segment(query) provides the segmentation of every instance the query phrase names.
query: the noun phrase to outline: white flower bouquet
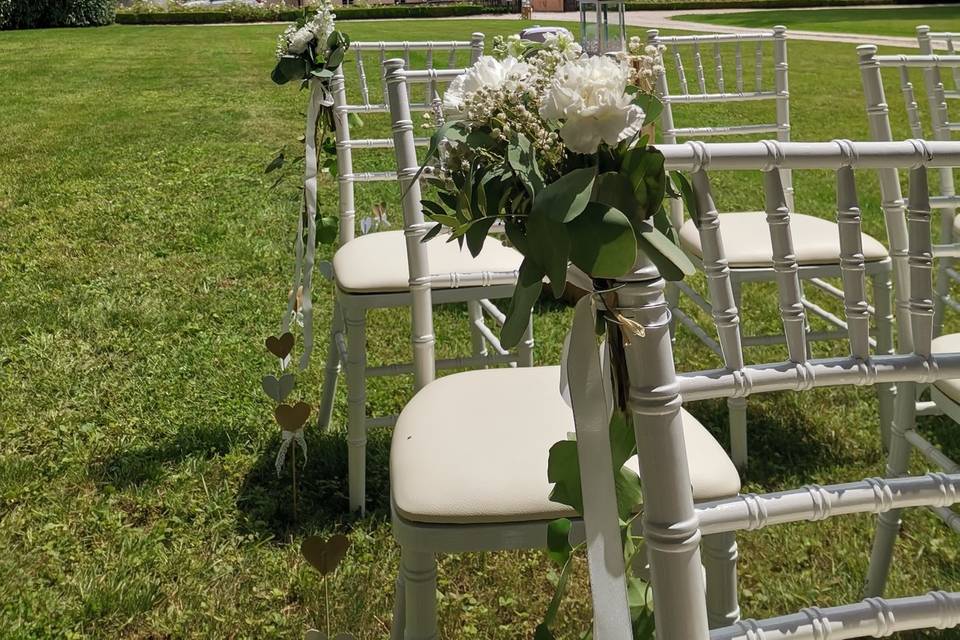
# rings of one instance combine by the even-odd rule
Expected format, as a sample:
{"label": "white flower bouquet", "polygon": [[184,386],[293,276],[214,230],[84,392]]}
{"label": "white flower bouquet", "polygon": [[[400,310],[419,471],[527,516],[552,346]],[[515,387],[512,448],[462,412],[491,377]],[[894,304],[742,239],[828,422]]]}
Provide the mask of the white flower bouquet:
{"label": "white flower bouquet", "polygon": [[309,19],[303,18],[296,23],[290,25],[278,37],[276,49],[277,62],[271,75],[272,80],[279,85],[294,80],[306,81],[312,78],[329,80],[342,61],[349,44],[349,38],[335,28],[335,16],[330,0],[324,0],[313,17]]}
{"label": "white flower bouquet", "polygon": [[[632,64],[608,57],[586,57],[578,44],[563,36],[555,36],[541,44],[514,40],[496,41],[493,56],[484,56],[450,85],[444,96],[444,107],[455,114],[434,133],[426,162],[438,160],[441,170],[436,173],[436,197],[424,200],[425,215],[438,223],[425,237],[433,238],[445,227],[475,255],[479,253],[495,220],[502,219],[508,240],[524,255],[518,284],[500,337],[505,348],[517,344],[546,277],[556,297],[565,289],[568,264],[574,264],[593,279],[596,290],[611,288],[615,279],[631,271],[640,249],[668,279],[680,279],[694,268],[679,247],[662,203],[668,194],[674,197],[664,170],[664,159],[640,130],[660,110],[642,108],[656,98],[636,88]],[[681,176],[681,190],[688,191]]]}

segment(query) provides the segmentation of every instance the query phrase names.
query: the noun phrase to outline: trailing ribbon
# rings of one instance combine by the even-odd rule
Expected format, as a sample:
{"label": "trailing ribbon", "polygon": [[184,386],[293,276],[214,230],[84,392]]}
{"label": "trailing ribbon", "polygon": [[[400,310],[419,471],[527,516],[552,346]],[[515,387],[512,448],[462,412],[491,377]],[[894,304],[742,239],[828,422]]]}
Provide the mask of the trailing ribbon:
{"label": "trailing ribbon", "polygon": [[282,441],[276,458],[275,465],[278,477],[280,476],[284,465],[286,456],[291,445],[294,441],[299,446],[303,454],[305,464],[307,457],[307,448],[303,432],[303,427],[295,431],[290,431],[282,430],[281,435]]}
{"label": "trailing ribbon", "polygon": [[593,296],[584,296],[576,305],[572,326],[565,341],[561,370],[560,392],[573,410],[580,470],[588,560],[594,613],[593,637],[608,640],[632,640],[632,632],[627,593],[625,564],[615,490],[609,428],[613,409],[612,387],[605,345],[598,348],[595,332],[596,303]]}
{"label": "trailing ribbon", "polygon": [[[299,220],[295,248],[296,255],[293,284],[282,323],[282,332],[289,330],[290,323],[298,313],[302,313],[304,342],[299,364],[301,371],[308,366],[313,347],[313,330],[312,279],[315,261],[316,247],[317,184],[318,172],[316,141],[317,125],[323,110],[333,105],[333,98],[323,80],[310,80],[311,93],[306,119],[305,142],[305,159],[304,202]],[[306,244],[303,237],[305,225],[307,234]],[[298,292],[302,301],[297,305]]]}

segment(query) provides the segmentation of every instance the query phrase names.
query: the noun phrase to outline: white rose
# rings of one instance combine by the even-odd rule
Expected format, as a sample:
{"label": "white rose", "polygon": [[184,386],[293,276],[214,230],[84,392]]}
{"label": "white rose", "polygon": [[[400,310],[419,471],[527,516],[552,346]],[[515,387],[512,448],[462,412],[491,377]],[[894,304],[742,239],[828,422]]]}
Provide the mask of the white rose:
{"label": "white rose", "polygon": [[521,87],[523,81],[529,73],[528,65],[512,57],[507,57],[502,62],[491,56],[481,56],[474,65],[463,74],[453,80],[444,94],[444,106],[449,109],[460,109],[471,96],[481,89],[496,90],[503,88],[509,91],[514,91]]}
{"label": "white rose", "polygon": [[314,39],[315,35],[311,29],[305,26],[299,29],[288,38],[289,41],[288,52],[294,54],[300,54],[304,52],[312,40]]}
{"label": "white rose", "polygon": [[644,111],[632,103],[632,96],[625,92],[629,77],[628,68],[605,56],[598,56],[565,62],[559,69],[548,87],[539,114],[547,120],[556,120],[563,123],[560,133],[565,145],[574,152],[587,154],[596,152],[601,142],[613,144],[636,133],[643,124]]}

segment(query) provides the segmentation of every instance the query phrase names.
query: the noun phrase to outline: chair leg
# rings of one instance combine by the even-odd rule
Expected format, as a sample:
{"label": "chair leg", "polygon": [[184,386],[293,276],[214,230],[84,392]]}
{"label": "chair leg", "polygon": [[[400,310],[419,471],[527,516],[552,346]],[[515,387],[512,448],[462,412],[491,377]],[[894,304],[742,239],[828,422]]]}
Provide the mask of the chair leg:
{"label": "chair leg", "polygon": [[476,357],[487,356],[488,353],[486,343],[481,333],[477,327],[477,323],[483,323],[483,313],[479,302],[475,300],[469,300],[467,304],[470,327],[472,346],[472,355]]}
{"label": "chair leg", "polygon": [[739,621],[740,617],[737,589],[737,570],[738,550],[734,531],[730,532],[703,536],[701,545],[702,559],[706,574],[706,593],[709,625],[711,629],[731,625]]}
{"label": "chair leg", "polygon": [[365,395],[366,375],[365,315],[362,309],[344,308],[344,313],[347,335],[347,375],[348,433],[347,437],[348,451],[349,506],[351,511],[359,510],[362,516],[365,511],[365,449],[367,440]]}
{"label": "chair leg", "polygon": [[436,582],[437,578],[435,557],[432,553],[416,552],[404,548],[401,552],[401,578],[404,587],[405,625],[404,640],[435,640],[437,636]]}
{"label": "chair leg", "polygon": [[[896,400],[896,418],[892,426],[890,447],[885,475],[889,478],[899,477],[906,472],[911,452],[911,446],[904,435],[915,428],[915,393],[916,383],[906,382],[898,384]],[[879,515],[871,555],[865,592],[866,597],[878,597],[883,595],[900,526],[900,509],[885,511]]]}
{"label": "chair leg", "polygon": [[405,582],[403,578],[402,567],[397,576],[395,584],[395,593],[393,609],[393,618],[391,628],[390,640],[403,640],[405,631],[405,604],[406,600],[405,595]]}
{"label": "chair leg", "polygon": [[[877,354],[882,355],[893,354],[893,331],[892,288],[890,272],[881,272],[872,277],[876,327]],[[889,450],[895,403],[896,391],[896,385],[892,383],[876,384],[878,396],[881,439],[885,450]]]}
{"label": "chair leg", "polygon": [[339,303],[335,302],[329,335],[329,340],[324,371],[320,402],[318,412],[318,428],[322,431],[327,429],[330,423],[332,414],[336,388],[341,368],[341,357],[337,341],[343,330],[343,321]]}
{"label": "chair leg", "polygon": [[518,348],[518,365],[524,367],[532,367],[534,364],[534,348],[533,325],[533,316],[531,316]]}

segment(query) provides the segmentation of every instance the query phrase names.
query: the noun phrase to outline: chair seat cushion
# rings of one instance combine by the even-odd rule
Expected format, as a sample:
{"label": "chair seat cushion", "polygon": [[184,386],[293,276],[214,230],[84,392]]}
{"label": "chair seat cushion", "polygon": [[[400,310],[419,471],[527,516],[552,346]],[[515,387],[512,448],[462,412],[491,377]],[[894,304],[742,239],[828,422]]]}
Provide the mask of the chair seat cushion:
{"label": "chair seat cushion", "polygon": [[[575,430],[572,413],[559,394],[559,366],[468,371],[440,378],[423,388],[404,408],[396,425],[391,448],[390,471],[393,504],[397,514],[410,521],[428,523],[451,523],[518,522],[574,516],[569,507],[548,500],[552,486],[547,479],[549,448]],[[740,487],[739,474],[720,445],[693,416],[683,411],[684,432],[695,499],[706,500],[737,495]],[[637,471],[637,457],[627,463]]]}
{"label": "chair seat cushion", "polygon": [[[402,292],[408,290],[409,274],[404,235],[402,230],[373,233],[358,237],[339,248],[334,255],[333,264],[337,285],[343,291],[355,293]],[[465,246],[462,250],[457,242],[446,242],[446,237],[442,235],[426,242],[431,273],[473,273],[487,271],[511,271],[518,270],[523,257],[520,253],[492,238],[488,239],[478,257],[474,258]],[[442,284],[437,284],[433,288],[446,288]]]}
{"label": "chair seat cushion", "polygon": [[[731,268],[772,267],[772,248],[766,216],[764,212],[737,212],[719,214],[720,230],[727,259]],[[832,221],[808,215],[793,213],[789,215],[794,249],[799,265],[814,265],[839,264],[840,247],[837,225]],[[681,246],[689,253],[702,259],[702,252],[699,233],[692,220],[687,220],[682,227],[680,233]],[[883,260],[888,256],[886,248],[878,241],[863,233],[862,238],[863,253],[867,262]]]}
{"label": "chair seat cushion", "polygon": [[[951,353],[960,353],[960,333],[946,334],[933,339],[931,346],[932,352],[936,354]],[[955,402],[960,403],[960,379],[943,379],[938,381],[934,382],[934,386],[946,396]]]}

